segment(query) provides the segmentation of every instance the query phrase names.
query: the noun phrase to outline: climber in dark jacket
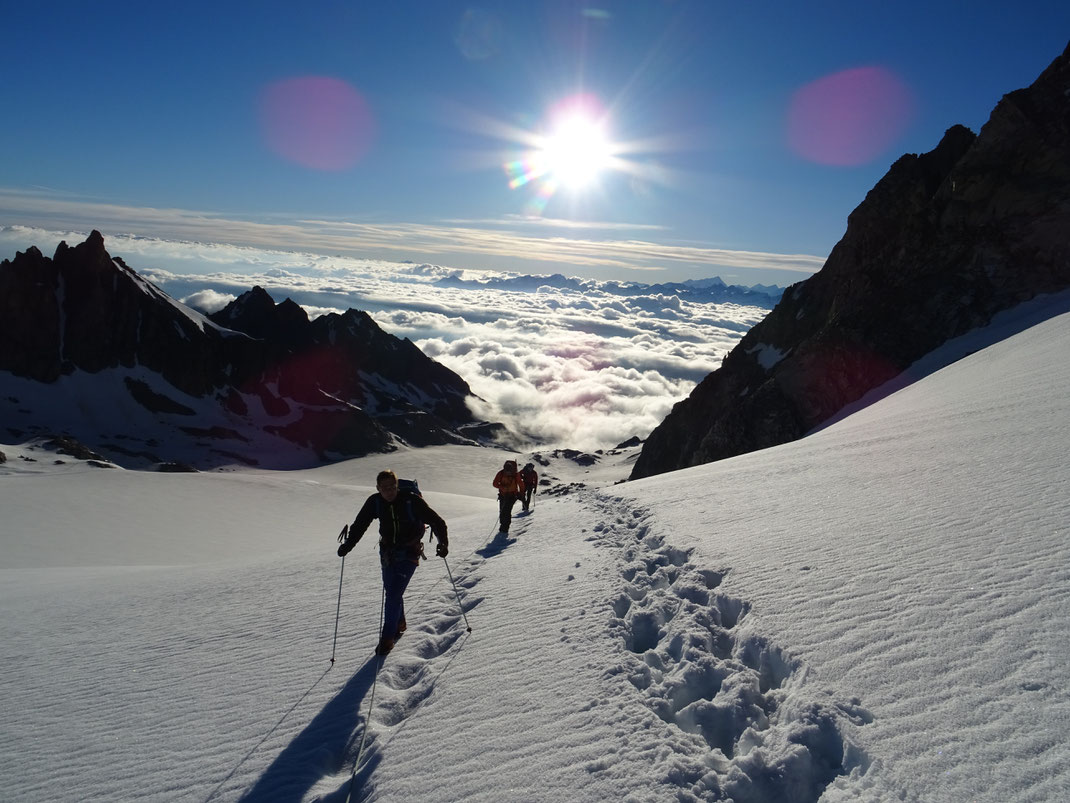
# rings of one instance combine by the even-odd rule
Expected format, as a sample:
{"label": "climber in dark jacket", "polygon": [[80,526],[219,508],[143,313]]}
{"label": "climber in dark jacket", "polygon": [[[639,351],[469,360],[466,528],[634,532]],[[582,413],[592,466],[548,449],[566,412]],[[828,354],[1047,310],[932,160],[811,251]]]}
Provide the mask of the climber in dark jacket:
{"label": "climber in dark jacket", "polygon": [[424,557],[422,539],[425,524],[430,526],[437,541],[436,555],[445,558],[448,553],[447,523],[416,493],[399,489],[396,475],[390,470],[380,472],[377,478],[377,492],[367,498],[338,549],[338,556],[345,556],[359,541],[374,519],[379,518],[380,556],[385,596],[382,631],[376,654],[386,656],[407,627],[404,612],[403,595],[419,561]]}
{"label": "climber in dark jacket", "polygon": [[522,510],[525,512],[529,511],[533,494],[536,493],[538,482],[538,475],[534,468],[534,464],[529,462],[524,467],[520,472],[520,478],[523,484],[523,493],[520,498],[522,505]]}

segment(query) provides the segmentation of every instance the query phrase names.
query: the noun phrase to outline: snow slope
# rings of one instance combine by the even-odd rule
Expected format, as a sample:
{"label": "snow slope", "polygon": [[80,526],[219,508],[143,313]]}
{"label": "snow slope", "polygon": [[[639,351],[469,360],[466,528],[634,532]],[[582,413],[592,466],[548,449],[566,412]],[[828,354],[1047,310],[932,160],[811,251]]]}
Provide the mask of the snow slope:
{"label": "snow slope", "polygon": [[[793,444],[623,485],[635,452],[609,456],[590,469],[558,457],[543,471],[549,482],[530,516],[517,517],[508,538],[498,536],[491,478],[506,454],[460,446],[421,450],[305,471],[170,475],[101,468],[49,454],[33,443],[0,446],[0,659],[0,786],[5,800],[345,800],[358,754],[353,800],[426,800],[1045,801],[1069,799],[1070,543],[1066,451],[1070,421],[1070,298],[1064,295],[1033,304],[1010,335]],[[386,465],[419,479],[431,504],[449,520],[455,593],[442,561],[420,567],[407,594],[409,630],[375,676],[380,591],[373,538],[365,538],[341,565],[334,540]],[[341,579],[341,616],[336,648],[333,639]]]}

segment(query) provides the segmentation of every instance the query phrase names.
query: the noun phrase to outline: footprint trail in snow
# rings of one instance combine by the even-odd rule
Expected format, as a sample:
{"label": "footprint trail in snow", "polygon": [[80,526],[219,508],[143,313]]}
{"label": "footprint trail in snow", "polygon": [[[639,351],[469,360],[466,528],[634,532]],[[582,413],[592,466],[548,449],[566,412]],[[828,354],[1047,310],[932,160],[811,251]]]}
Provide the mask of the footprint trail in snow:
{"label": "footprint trail in snow", "polygon": [[[817,800],[836,777],[865,772],[869,758],[847,737],[847,725],[862,726],[873,720],[858,700],[836,701],[806,683],[806,666],[751,626],[750,605],[722,590],[731,569],[700,567],[692,561],[693,551],[674,548],[658,530],[652,513],[605,492],[580,489],[573,498],[597,514],[585,540],[613,552],[619,575],[618,591],[603,600],[607,613],[604,636],[618,645],[617,659],[601,675],[610,701],[637,696],[639,704],[616,717],[620,744],[585,768],[594,777],[628,772],[638,762],[658,768],[660,782],[675,801],[732,800],[739,803],[779,800],[807,803]],[[376,799],[375,773],[384,744],[433,694],[437,680],[460,653],[467,635],[457,598],[467,614],[484,600],[475,590],[498,556],[518,540],[499,535],[455,567],[456,594],[448,583],[414,604],[424,612],[380,669],[365,749],[354,782],[353,801]],[[352,770],[360,737],[356,733],[345,751],[344,766]],[[657,739],[630,739],[637,730],[660,734]],[[622,693],[621,683],[633,689],[631,694]]]}
{"label": "footprint trail in snow", "polygon": [[405,600],[410,611],[418,605],[422,611],[433,611],[421,617],[421,623],[410,627],[378,670],[378,692],[372,700],[369,727],[367,707],[361,711],[361,727],[354,733],[346,747],[342,763],[347,775],[352,775],[334,795],[354,801],[369,800],[375,796],[374,770],[381,760],[379,743],[390,729],[402,726],[433,694],[436,682],[456,656],[468,635],[462,611],[467,615],[484,600],[481,596],[471,593],[482,579],[472,571],[486,559],[474,554],[455,569],[456,594],[451,584],[436,586],[434,597]]}
{"label": "footprint trail in snow", "polygon": [[[630,682],[654,715],[691,739],[666,743],[670,748],[653,759],[664,762],[664,784],[679,787],[679,800],[816,801],[836,777],[865,769],[868,760],[844,735],[844,722],[862,726],[873,719],[857,700],[839,703],[822,698],[804,684],[805,666],[745,624],[751,606],[719,590],[730,570],[700,568],[691,563],[691,552],[674,548],[656,530],[652,514],[623,500],[593,493],[592,500],[606,515],[589,538],[618,550],[622,591],[610,601],[608,632],[622,643],[620,663],[606,672],[607,683]],[[589,768],[593,772],[612,772],[613,756]]]}

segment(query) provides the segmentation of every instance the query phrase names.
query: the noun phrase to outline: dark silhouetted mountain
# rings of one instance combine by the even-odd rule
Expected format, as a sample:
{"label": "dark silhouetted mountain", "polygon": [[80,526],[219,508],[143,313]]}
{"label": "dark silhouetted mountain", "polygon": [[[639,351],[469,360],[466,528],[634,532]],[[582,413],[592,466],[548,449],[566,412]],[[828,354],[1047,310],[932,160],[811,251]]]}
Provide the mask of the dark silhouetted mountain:
{"label": "dark silhouetted mountain", "polygon": [[1028,88],[1009,93],[1001,100],[978,136],[961,126],[950,128],[933,152],[901,157],[849,217],[847,230],[818,274],[789,288],[774,309],[725,357],[721,368],[704,379],[649,436],[631,476],[637,478],[729,457],[797,439],[952,338],[988,324],[995,314],[1036,296],[1070,287],[1070,47]]}
{"label": "dark silhouetted mountain", "polygon": [[465,401],[473,394],[463,379],[422,353],[413,343],[385,333],[363,312],[351,310],[310,321],[304,310],[289,299],[277,304],[257,286],[209,318],[175,301],[105,250],[103,237],[96,231],[74,248],[62,242],[51,260],[33,246],[0,264],[0,360],[3,424],[12,435],[69,434],[119,463],[139,465],[172,461],[204,468],[236,462],[277,468],[393,450],[399,442],[417,446],[472,442],[501,433],[499,427],[474,420]]}

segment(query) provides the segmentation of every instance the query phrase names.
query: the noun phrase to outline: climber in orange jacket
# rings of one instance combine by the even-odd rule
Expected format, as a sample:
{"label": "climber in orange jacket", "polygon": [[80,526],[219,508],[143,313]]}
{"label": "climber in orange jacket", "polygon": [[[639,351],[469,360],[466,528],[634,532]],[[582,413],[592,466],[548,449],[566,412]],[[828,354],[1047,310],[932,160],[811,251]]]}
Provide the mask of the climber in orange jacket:
{"label": "climber in orange jacket", "polygon": [[506,460],[502,469],[494,476],[493,485],[499,491],[500,532],[505,533],[509,531],[512,515],[512,510],[517,500],[523,495],[525,488],[523,481],[518,473],[516,460]]}

